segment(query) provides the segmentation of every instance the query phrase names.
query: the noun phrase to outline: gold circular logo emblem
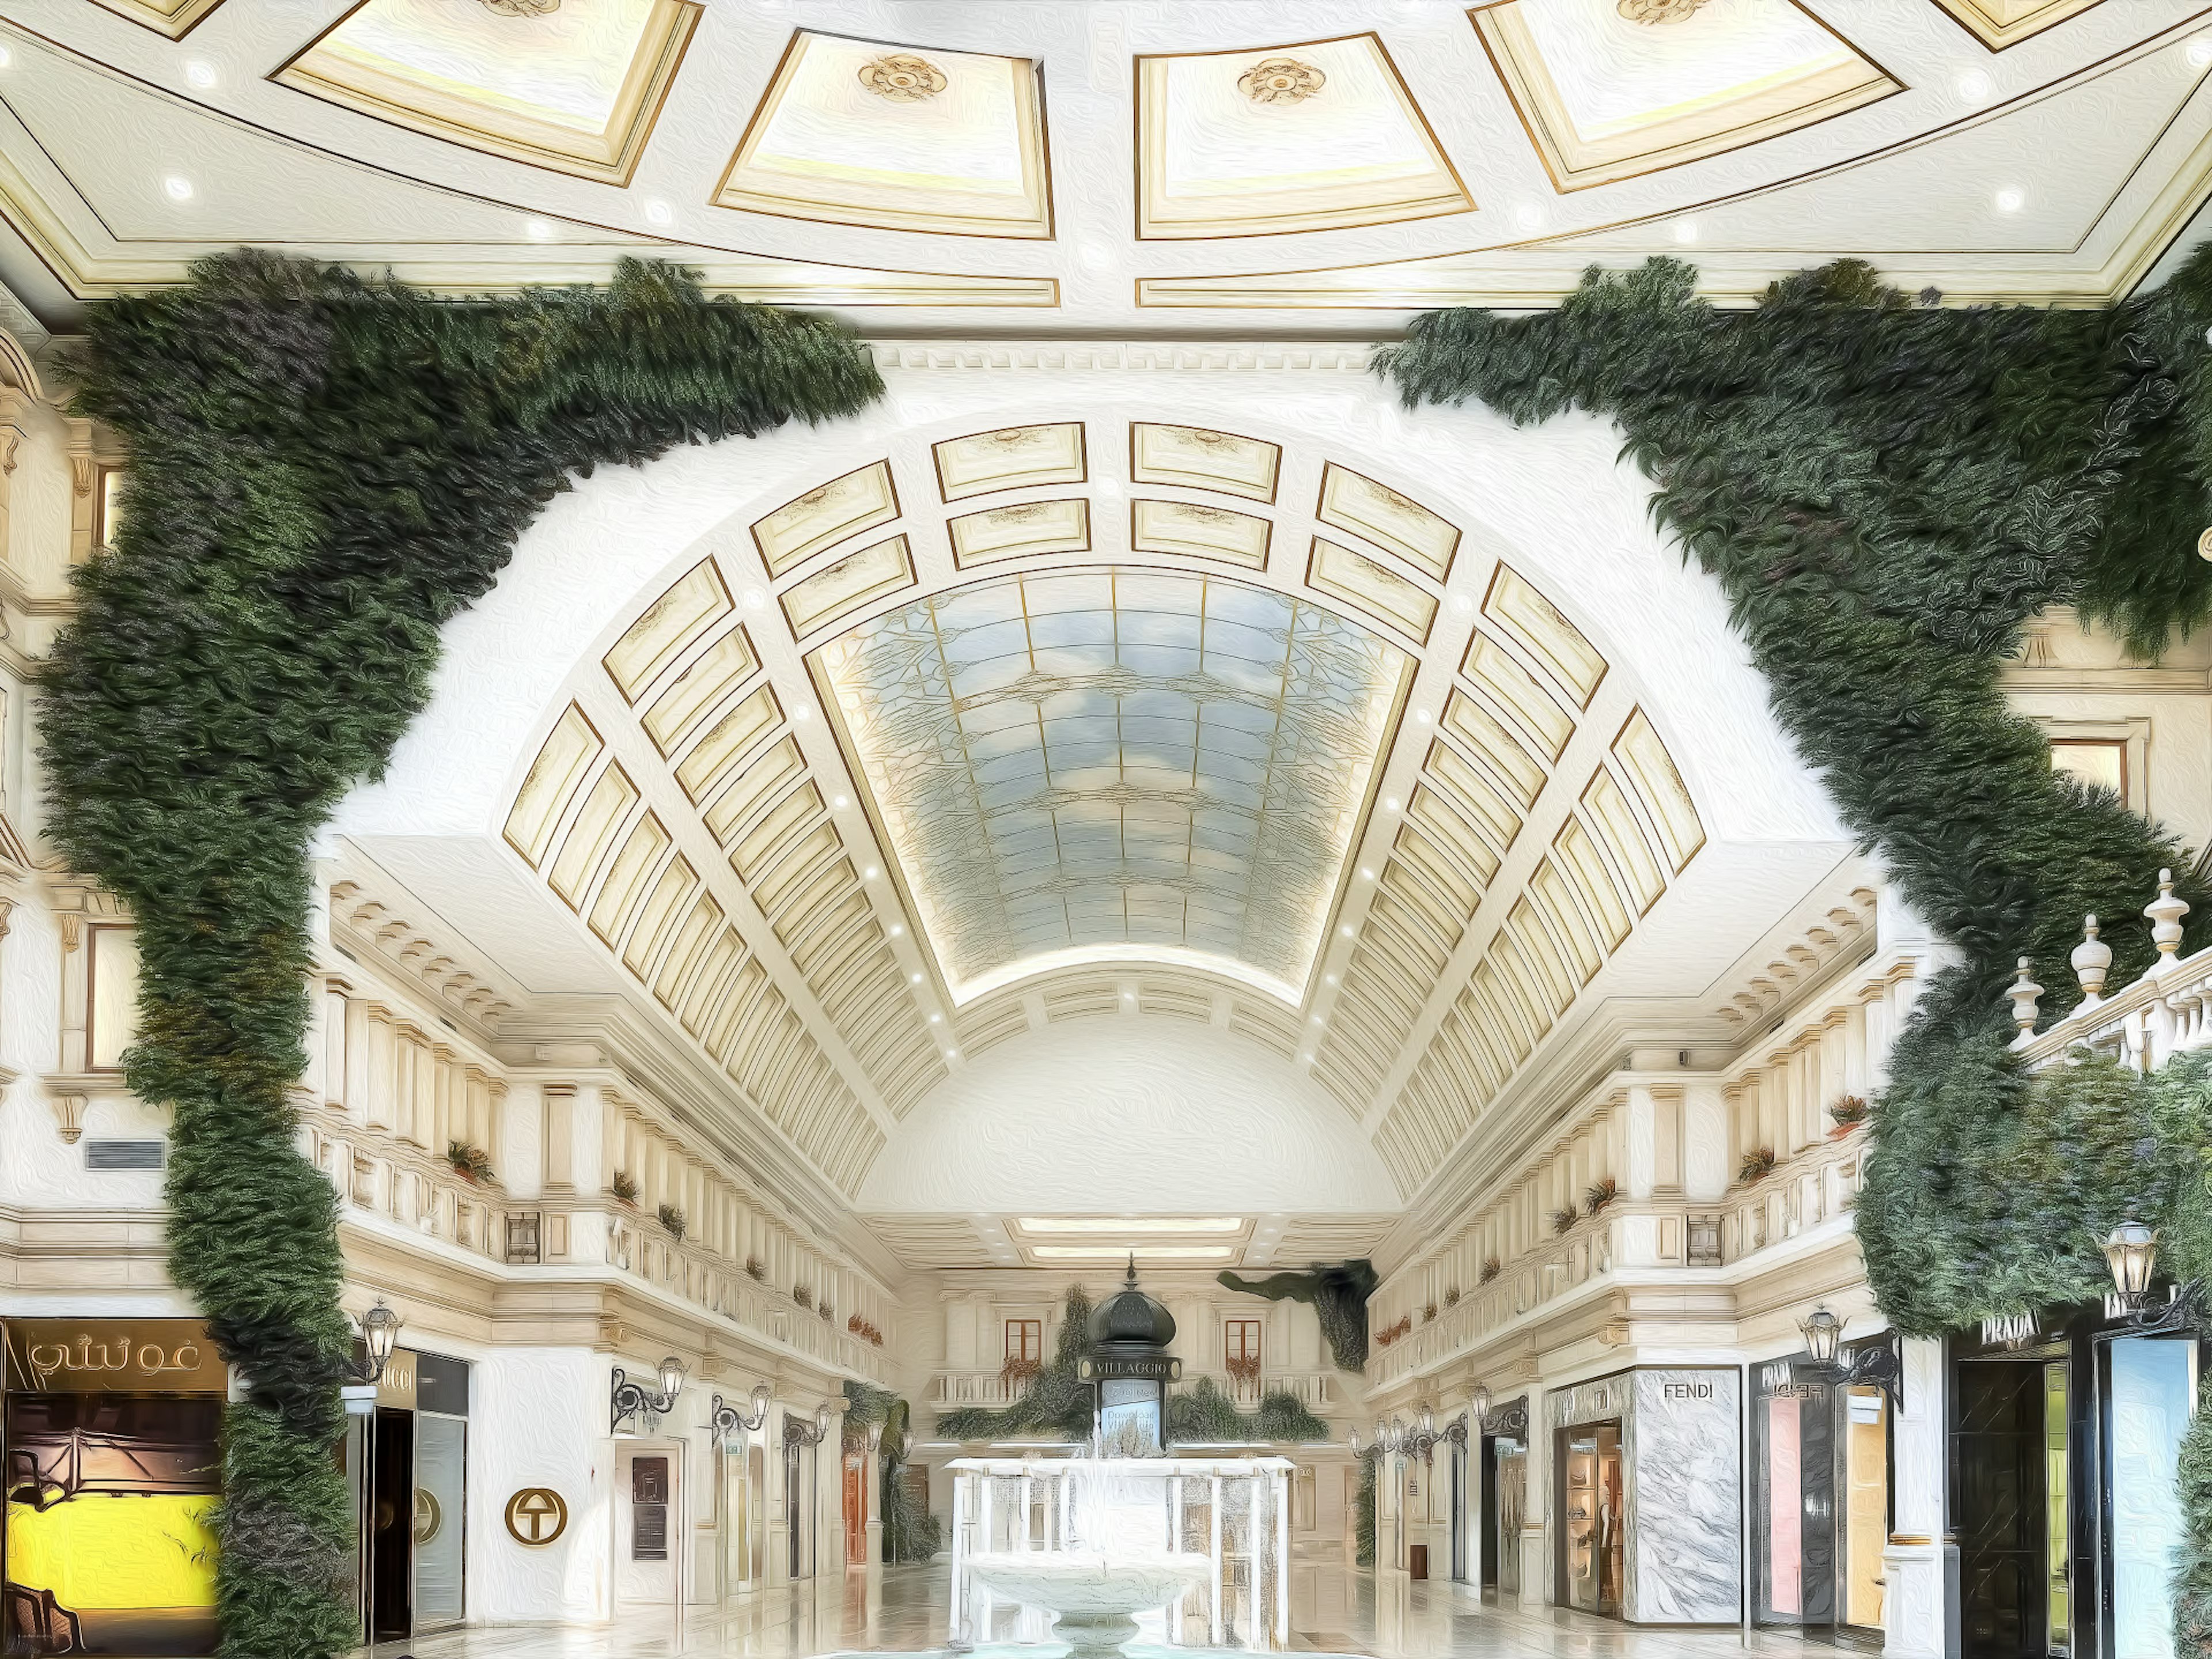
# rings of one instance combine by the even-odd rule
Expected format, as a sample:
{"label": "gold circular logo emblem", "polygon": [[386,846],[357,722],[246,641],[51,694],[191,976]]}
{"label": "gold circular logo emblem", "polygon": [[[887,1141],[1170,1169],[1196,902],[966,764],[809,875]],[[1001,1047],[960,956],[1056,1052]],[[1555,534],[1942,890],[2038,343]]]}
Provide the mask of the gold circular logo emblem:
{"label": "gold circular logo emblem", "polygon": [[412,1520],[412,1540],[417,1545],[425,1544],[437,1536],[442,1523],[442,1510],[434,1495],[420,1486],[415,1489]]}
{"label": "gold circular logo emblem", "polygon": [[551,1544],[563,1534],[568,1521],[568,1507],[558,1493],[546,1487],[531,1487],[516,1491],[505,1505],[504,1521],[510,1535],[525,1547],[536,1547]]}
{"label": "gold circular logo emblem", "polygon": [[2200,556],[2209,561],[2212,561],[2212,528],[2208,528],[2201,534],[2197,544],[2197,550]]}

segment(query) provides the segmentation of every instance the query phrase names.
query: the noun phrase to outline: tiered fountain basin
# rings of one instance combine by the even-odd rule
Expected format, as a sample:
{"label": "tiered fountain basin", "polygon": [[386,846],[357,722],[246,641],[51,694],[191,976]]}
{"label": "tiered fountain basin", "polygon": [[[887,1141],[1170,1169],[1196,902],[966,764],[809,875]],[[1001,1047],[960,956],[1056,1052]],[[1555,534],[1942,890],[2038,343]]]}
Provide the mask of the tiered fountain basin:
{"label": "tiered fountain basin", "polygon": [[1068,1644],[1073,1659],[1093,1659],[1115,1655],[1139,1632],[1134,1613],[1164,1608],[1213,1577],[1213,1559],[1208,1554],[1186,1552],[1111,1558],[1097,1553],[1038,1551],[980,1553],[965,1558],[967,1571],[1005,1600],[1056,1613],[1053,1633]]}

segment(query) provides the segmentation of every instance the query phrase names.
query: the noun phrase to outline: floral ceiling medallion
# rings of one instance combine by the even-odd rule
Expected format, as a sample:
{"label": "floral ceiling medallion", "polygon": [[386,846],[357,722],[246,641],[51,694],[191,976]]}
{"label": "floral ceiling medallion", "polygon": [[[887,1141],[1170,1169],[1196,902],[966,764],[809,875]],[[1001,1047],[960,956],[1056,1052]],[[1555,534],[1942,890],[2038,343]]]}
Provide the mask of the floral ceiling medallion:
{"label": "floral ceiling medallion", "polygon": [[1632,21],[1649,25],[1662,25],[1686,21],[1707,3],[1709,0],[1617,0],[1617,10],[1621,16]]}
{"label": "floral ceiling medallion", "polygon": [[949,82],[944,72],[924,58],[914,54],[890,54],[871,60],[857,71],[859,80],[868,91],[893,102],[923,102],[943,92]]}
{"label": "floral ceiling medallion", "polygon": [[562,0],[479,0],[489,12],[503,16],[532,18],[547,15],[559,9]]}
{"label": "floral ceiling medallion", "polygon": [[1256,105],[1295,105],[1317,94],[1326,83],[1326,76],[1320,69],[1286,56],[1265,58],[1239,76],[1237,87]]}

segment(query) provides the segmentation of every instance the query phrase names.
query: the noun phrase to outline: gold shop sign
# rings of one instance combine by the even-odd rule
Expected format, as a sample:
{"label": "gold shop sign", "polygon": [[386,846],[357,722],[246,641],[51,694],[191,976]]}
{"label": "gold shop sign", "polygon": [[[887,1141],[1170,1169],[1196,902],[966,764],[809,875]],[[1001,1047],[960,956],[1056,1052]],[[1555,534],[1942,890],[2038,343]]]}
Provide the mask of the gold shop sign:
{"label": "gold shop sign", "polygon": [[382,1373],[376,1380],[377,1404],[380,1407],[412,1411],[416,1406],[417,1371],[417,1356],[414,1350],[395,1347]]}
{"label": "gold shop sign", "polygon": [[539,1547],[553,1543],[563,1534],[568,1518],[565,1500],[553,1489],[540,1486],[522,1488],[513,1494],[504,1508],[504,1522],[512,1538],[526,1547]]}
{"label": "gold shop sign", "polygon": [[10,1319],[4,1323],[4,1386],[10,1390],[64,1393],[226,1393],[229,1374],[203,1322],[191,1320]]}

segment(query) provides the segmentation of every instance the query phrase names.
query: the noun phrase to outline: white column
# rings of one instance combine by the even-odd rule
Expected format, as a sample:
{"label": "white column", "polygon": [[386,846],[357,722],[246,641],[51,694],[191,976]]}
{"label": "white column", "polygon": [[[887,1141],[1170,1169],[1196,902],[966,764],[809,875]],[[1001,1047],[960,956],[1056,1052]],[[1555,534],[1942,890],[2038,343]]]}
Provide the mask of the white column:
{"label": "white column", "polygon": [[1883,1554],[1885,1654],[1892,1659],[1938,1659],[1957,1651],[1957,1638],[1948,1629],[1952,1616],[1948,1585],[1955,1576],[1957,1547],[1945,1540],[1946,1414],[1944,1346],[1941,1339],[1907,1339],[1902,1343],[1905,1405],[1893,1419],[1894,1525]]}

